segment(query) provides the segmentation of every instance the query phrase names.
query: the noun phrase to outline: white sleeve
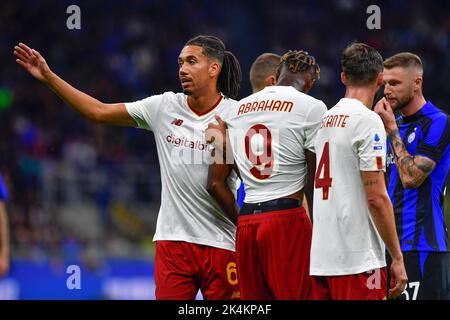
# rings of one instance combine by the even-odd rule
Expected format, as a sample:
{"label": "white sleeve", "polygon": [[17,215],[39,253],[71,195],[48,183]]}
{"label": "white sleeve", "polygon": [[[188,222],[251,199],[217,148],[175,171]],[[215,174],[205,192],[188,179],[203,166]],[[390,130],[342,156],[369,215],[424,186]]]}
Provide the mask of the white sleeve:
{"label": "white sleeve", "polygon": [[125,107],[130,115],[136,122],[139,128],[147,129],[153,131],[155,128],[155,126],[158,122],[158,114],[162,104],[165,93],[160,95],[155,95],[148,97],[144,99],[133,102],[125,103]]}
{"label": "white sleeve", "polygon": [[354,150],[357,154],[359,158],[359,169],[362,171],[385,171],[386,145],[386,133],[381,119],[378,115],[374,114],[359,120],[354,129],[352,144]]}
{"label": "white sleeve", "polygon": [[[232,104],[228,104],[221,108],[215,113],[220,116],[223,121],[226,122],[228,121],[231,115],[232,110],[234,109],[234,105]],[[216,123],[216,122],[215,118],[213,122]]]}
{"label": "white sleeve", "polygon": [[315,104],[310,110],[305,120],[305,128],[304,133],[302,137],[303,143],[304,148],[309,150],[315,153],[314,143],[317,132],[319,128],[321,119],[323,115],[327,110],[326,105],[320,100],[319,103]]}

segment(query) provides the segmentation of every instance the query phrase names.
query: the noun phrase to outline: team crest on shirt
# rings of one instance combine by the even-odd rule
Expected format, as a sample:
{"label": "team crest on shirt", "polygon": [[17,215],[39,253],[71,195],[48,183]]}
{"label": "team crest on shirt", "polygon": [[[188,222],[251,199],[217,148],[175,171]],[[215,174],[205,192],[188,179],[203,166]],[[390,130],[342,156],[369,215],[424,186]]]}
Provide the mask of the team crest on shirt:
{"label": "team crest on shirt", "polygon": [[415,128],[414,132],[410,133],[407,139],[408,143],[410,144],[415,140],[416,134],[416,130]]}
{"label": "team crest on shirt", "polygon": [[374,143],[373,150],[382,150],[383,148],[381,140],[378,134],[379,133],[375,133],[374,138]]}

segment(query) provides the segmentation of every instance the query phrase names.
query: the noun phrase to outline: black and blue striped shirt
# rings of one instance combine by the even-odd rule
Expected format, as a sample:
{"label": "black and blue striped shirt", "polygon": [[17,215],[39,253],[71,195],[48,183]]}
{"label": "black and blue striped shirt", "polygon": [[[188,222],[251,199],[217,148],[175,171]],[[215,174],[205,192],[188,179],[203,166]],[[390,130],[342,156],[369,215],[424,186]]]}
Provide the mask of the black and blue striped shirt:
{"label": "black and blue striped shirt", "polygon": [[428,101],[418,112],[411,116],[398,118],[397,123],[401,137],[409,153],[413,156],[418,155],[427,157],[436,162],[436,166],[424,182],[417,189],[407,189],[403,188],[393,157],[390,153],[390,145],[388,142],[387,179],[389,195],[393,204],[398,234],[400,240],[402,251],[414,251],[445,252],[449,251],[447,229],[445,225],[443,207],[445,184],[450,166],[450,117]]}

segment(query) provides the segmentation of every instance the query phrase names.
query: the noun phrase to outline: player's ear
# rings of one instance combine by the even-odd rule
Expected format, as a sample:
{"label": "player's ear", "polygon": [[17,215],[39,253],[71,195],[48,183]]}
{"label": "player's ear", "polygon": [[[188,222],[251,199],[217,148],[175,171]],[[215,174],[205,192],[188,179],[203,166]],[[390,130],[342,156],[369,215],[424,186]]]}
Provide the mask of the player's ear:
{"label": "player's ear", "polygon": [[347,84],[347,80],[346,76],[344,72],[341,72],[341,82],[345,85]]}
{"label": "player's ear", "polygon": [[315,81],[312,76],[312,75],[305,77],[305,81],[304,86],[302,92],[308,94],[309,92],[312,88]]}
{"label": "player's ear", "polygon": [[422,84],[423,80],[422,76],[418,75],[418,77],[417,75],[414,81],[413,86],[414,91],[421,91],[422,89]]}
{"label": "player's ear", "polygon": [[379,87],[383,84],[383,76],[382,72],[380,72],[377,77],[376,80],[376,86]]}
{"label": "player's ear", "polygon": [[272,86],[276,84],[276,77],[275,75],[271,75],[269,76],[265,79],[265,82],[267,86]]}
{"label": "player's ear", "polygon": [[209,66],[209,70],[208,71],[211,78],[218,77],[218,76],[220,73],[221,67],[217,60],[213,60],[210,64]]}

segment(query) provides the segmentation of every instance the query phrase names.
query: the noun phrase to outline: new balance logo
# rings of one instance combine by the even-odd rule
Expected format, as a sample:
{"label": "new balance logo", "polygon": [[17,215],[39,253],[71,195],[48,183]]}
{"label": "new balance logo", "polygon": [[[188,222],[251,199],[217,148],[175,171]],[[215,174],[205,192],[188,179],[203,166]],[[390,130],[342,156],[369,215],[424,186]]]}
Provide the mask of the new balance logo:
{"label": "new balance logo", "polygon": [[181,119],[177,119],[175,118],[171,123],[172,125],[181,126],[183,122],[183,120]]}

